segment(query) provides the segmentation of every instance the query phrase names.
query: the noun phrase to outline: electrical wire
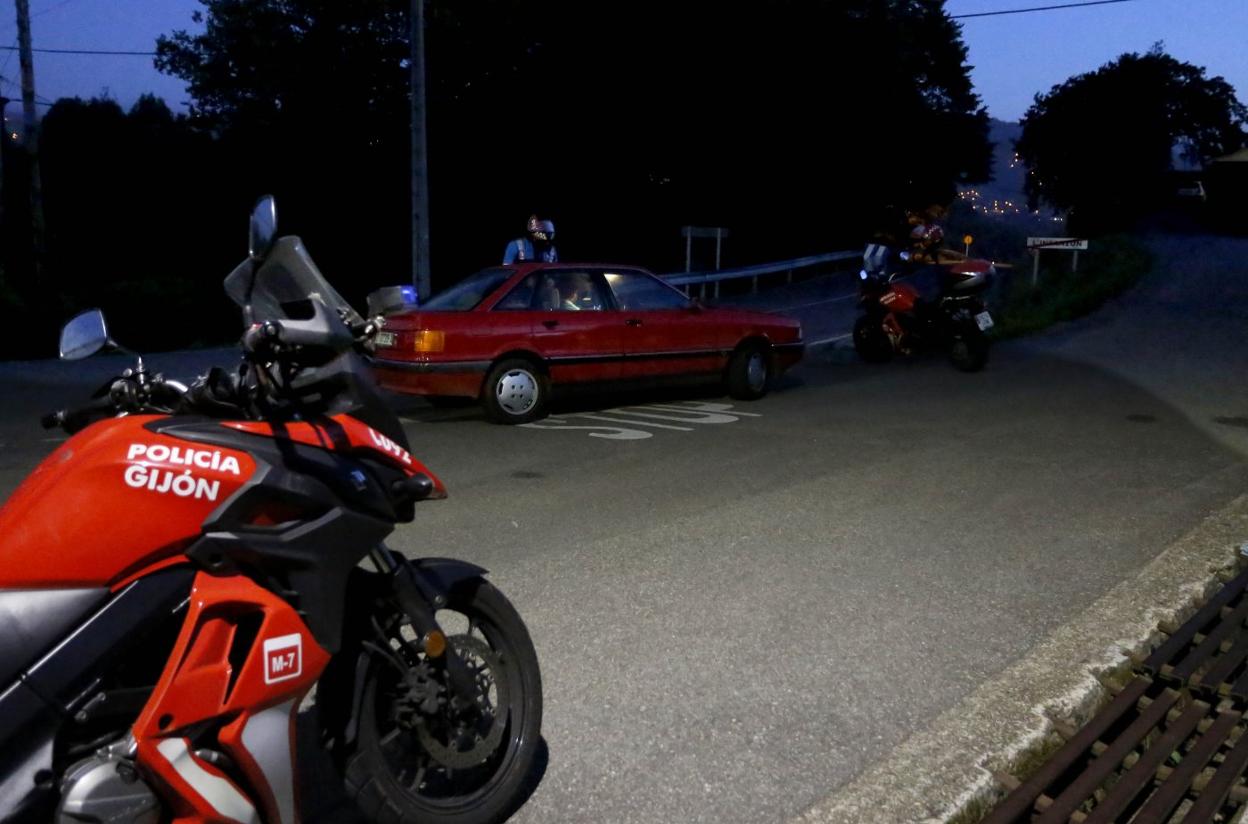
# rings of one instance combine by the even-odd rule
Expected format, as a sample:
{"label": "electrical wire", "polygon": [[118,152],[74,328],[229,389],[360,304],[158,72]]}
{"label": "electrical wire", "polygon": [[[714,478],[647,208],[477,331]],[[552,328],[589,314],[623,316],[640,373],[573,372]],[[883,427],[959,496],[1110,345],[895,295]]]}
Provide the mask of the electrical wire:
{"label": "electrical wire", "polygon": [[77,0],[61,0],[61,2],[44,9],[38,11],[30,15],[32,19],[36,17],[42,16],[76,1]]}
{"label": "electrical wire", "polygon": [[1081,2],[1017,9],[950,15],[951,19],[963,19],[994,16],[1007,15],[1052,10],[1132,2],[1136,0],[1086,0]]}
{"label": "electrical wire", "polygon": [[[31,52],[38,53],[84,55],[131,56],[155,56],[157,52],[133,51],[106,50],[66,49],[31,48]],[[0,46],[0,50],[17,51],[18,46]]]}

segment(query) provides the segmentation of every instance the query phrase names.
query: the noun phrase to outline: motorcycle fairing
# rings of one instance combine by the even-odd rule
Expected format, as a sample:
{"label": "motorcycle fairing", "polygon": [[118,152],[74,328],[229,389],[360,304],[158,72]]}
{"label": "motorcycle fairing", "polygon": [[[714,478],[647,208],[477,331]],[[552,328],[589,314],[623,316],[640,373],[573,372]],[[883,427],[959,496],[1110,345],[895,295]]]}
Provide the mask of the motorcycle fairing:
{"label": "motorcycle fairing", "polygon": [[389,483],[406,477],[404,473],[367,455],[344,454],[286,439],[248,433],[221,425],[220,420],[187,418],[167,418],[148,425],[154,431],[186,441],[246,451],[257,467],[249,483],[203,522],[201,533],[185,550],[185,555],[206,570],[219,574],[248,573],[264,581],[289,601],[310,628],[319,644],[332,654],[338,651],[342,631],[346,582],[350,571],[404,519],[394,511],[384,487]]}
{"label": "motorcycle fairing", "polygon": [[[137,762],[172,809],[178,822],[264,822],[295,824],[299,820],[295,784],[294,724],[299,703],[319,678],[330,657],[290,605],[246,577],[198,573],[195,579],[188,613],[167,667],[132,730],[137,746]],[[234,767],[216,766],[205,757],[209,751],[223,753]]]}
{"label": "motorcycle fairing", "polygon": [[890,312],[901,313],[913,311],[919,300],[919,291],[907,283],[893,282],[888,289],[880,298],[878,302]]}
{"label": "motorcycle fairing", "polygon": [[433,481],[435,490],[429,499],[446,497],[446,489],[438,478],[403,446],[364,423],[349,415],[337,415],[332,417],[312,422],[293,422],[275,425],[267,422],[234,421],[223,423],[227,427],[242,432],[276,438],[287,439],[299,443],[339,452],[369,452],[402,471],[408,476],[423,472]]}
{"label": "motorcycle fairing", "polygon": [[251,478],[256,464],[246,452],[217,446],[207,449],[145,428],[160,416],[130,416],[99,421],[75,435],[43,461],[0,509],[0,555],[5,559],[0,574],[0,588],[115,587],[136,572],[178,554],[200,533],[201,524]]}

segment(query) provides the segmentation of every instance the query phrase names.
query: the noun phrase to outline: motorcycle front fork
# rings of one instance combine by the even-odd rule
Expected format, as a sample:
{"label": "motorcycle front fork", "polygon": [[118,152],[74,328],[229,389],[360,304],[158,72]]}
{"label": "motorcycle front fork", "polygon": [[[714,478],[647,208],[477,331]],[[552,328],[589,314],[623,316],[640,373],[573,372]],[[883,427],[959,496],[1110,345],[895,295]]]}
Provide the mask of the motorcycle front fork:
{"label": "motorcycle front fork", "polygon": [[379,571],[389,577],[398,604],[410,621],[417,635],[420,648],[429,658],[445,668],[451,693],[469,705],[475,704],[477,688],[472,674],[463,660],[451,650],[445,634],[437,623],[435,611],[447,604],[446,596],[428,583],[403,556],[397,554],[383,545],[379,545],[370,552],[370,558]]}

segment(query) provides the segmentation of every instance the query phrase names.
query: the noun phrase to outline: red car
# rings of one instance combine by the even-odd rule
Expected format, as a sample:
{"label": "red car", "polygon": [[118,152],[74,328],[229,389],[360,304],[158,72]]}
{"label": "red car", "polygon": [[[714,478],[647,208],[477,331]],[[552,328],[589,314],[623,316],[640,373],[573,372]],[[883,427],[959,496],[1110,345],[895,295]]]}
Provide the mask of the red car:
{"label": "red car", "polygon": [[479,398],[490,418],[502,423],[522,423],[543,416],[552,388],[572,384],[623,382],[656,383],[671,378],[720,378],[734,398],[753,399],[764,395],[771,379],[799,361],[804,351],[800,322],[783,316],[741,310],[705,308],[659,278],[637,267],[595,264],[527,263],[484,269],[434,297],[418,310],[388,316],[378,338],[374,366],[381,385],[397,392],[429,396]]}

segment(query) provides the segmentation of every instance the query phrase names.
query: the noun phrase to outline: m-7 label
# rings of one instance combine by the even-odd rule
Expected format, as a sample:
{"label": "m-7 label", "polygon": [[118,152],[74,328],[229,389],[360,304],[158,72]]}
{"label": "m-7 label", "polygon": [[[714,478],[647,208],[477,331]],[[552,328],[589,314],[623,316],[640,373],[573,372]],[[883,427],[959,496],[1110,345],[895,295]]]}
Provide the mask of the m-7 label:
{"label": "m-7 label", "polygon": [[296,678],[302,674],[302,638],[299,633],[273,638],[263,641],[263,651],[265,659],[265,684],[271,684]]}

